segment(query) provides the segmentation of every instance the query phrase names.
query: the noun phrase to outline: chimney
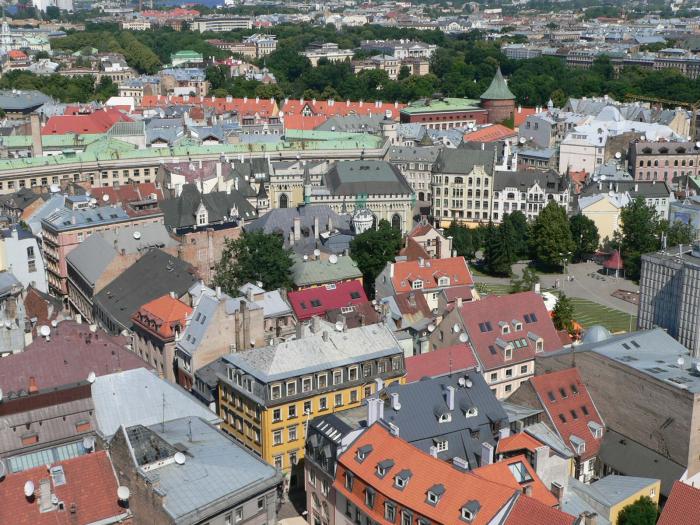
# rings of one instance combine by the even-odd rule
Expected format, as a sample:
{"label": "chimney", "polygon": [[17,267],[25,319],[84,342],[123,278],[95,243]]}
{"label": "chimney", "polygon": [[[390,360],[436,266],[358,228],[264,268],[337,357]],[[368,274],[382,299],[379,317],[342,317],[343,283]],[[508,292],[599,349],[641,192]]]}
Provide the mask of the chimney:
{"label": "chimney", "polygon": [[382,390],[384,388],[384,384],[382,379],[381,378],[377,378],[375,379],[376,387],[376,392],[378,392]]}
{"label": "chimney", "polygon": [[446,387],[445,397],[446,395],[446,401],[448,408],[450,411],[454,410],[455,400],[455,388],[450,385]]}
{"label": "chimney", "polygon": [[333,229],[333,225],[331,216],[329,214],[327,226],[327,231],[331,232]]}
{"label": "chimney", "polygon": [[556,497],[560,505],[561,505],[564,498],[565,492],[565,487],[562,485],[556,482],[552,482],[551,485],[551,490],[552,494]]}
{"label": "chimney", "polygon": [[254,300],[254,296],[252,287],[249,287],[246,293],[246,297],[249,302],[253,302]]}
{"label": "chimney", "polygon": [[311,332],[315,334],[319,332],[321,327],[321,318],[316,315],[312,317],[311,322]]}
{"label": "chimney", "polygon": [[314,235],[315,239],[319,240],[319,219],[317,215],[315,218],[314,216]]}
{"label": "chimney", "polygon": [[215,291],[217,300],[221,298],[221,288],[220,286],[216,286]]}
{"label": "chimney", "polygon": [[597,514],[593,512],[585,511],[579,515],[579,525],[597,525]]}
{"label": "chimney", "polygon": [[378,419],[378,407],[376,402],[381,400],[374,398],[367,398],[367,406],[368,410],[367,417],[367,425],[369,426],[375,423]]}
{"label": "chimney", "polygon": [[30,375],[29,379],[28,392],[30,394],[34,394],[38,393],[38,388],[35,377]]}
{"label": "chimney", "polygon": [[289,234],[289,245],[292,246],[294,245],[294,232],[290,231]]}
{"label": "chimney", "polygon": [[456,302],[457,309],[458,308],[462,308],[463,304],[463,298],[461,297],[457,297]]}
{"label": "chimney", "polygon": [[494,450],[493,445],[487,442],[482,442],[481,447],[481,466],[489,465],[493,463],[494,455]]}
{"label": "chimney", "polygon": [[421,257],[419,257],[418,260],[418,266],[421,268],[423,268],[425,264],[424,259]]}
{"label": "chimney", "polygon": [[296,241],[300,240],[301,236],[301,221],[300,217],[294,217],[293,221],[294,233],[294,240]]}
{"label": "chimney", "polygon": [[329,335],[328,331],[323,330],[325,331],[322,332],[322,338],[324,342],[328,342],[329,340]]}
{"label": "chimney", "polygon": [[169,294],[171,298],[176,299],[177,297],[176,298],[176,293],[174,291],[170,291]]}
{"label": "chimney", "polygon": [[532,485],[528,485],[523,488],[523,493],[527,496],[532,496]]}
{"label": "chimney", "polygon": [[391,406],[393,410],[398,411],[401,409],[401,405],[399,401],[399,394],[395,392],[390,394],[391,398]]}
{"label": "chimney", "polygon": [[435,458],[439,457],[438,456],[438,454],[437,447],[433,445],[434,446],[430,446],[429,451],[430,455]]}
{"label": "chimney", "polygon": [[500,429],[499,430],[499,439],[503,439],[509,437],[510,435],[510,428],[507,426]]}
{"label": "chimney", "polygon": [[39,115],[33,112],[30,116],[30,124],[32,143],[32,157],[39,157],[43,156],[43,146],[41,136],[41,127]]}

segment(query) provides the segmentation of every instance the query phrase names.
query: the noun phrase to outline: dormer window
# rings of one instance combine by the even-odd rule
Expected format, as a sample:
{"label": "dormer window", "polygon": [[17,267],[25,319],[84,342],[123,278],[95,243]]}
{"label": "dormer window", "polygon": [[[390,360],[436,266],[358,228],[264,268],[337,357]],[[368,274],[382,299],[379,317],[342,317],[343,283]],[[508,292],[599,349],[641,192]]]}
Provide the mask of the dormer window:
{"label": "dormer window", "polygon": [[372,450],[372,446],[370,445],[365,445],[363,446],[358,448],[356,452],[356,460],[360,463],[364,461],[367,456]]}
{"label": "dormer window", "polygon": [[465,413],[465,417],[470,418],[470,417],[474,417],[478,415],[478,407],[475,406],[468,409]]}
{"label": "dormer window", "polygon": [[476,517],[480,509],[480,503],[475,500],[469,500],[460,510],[460,516],[462,520],[471,523]]}
{"label": "dormer window", "polygon": [[543,341],[544,340],[540,339],[536,341],[536,352],[542,352],[543,350]]}
{"label": "dormer window", "polygon": [[450,285],[450,281],[449,277],[440,277],[438,281],[438,285],[441,287],[445,287]]}
{"label": "dormer window", "polygon": [[521,331],[523,327],[522,323],[521,322],[517,320],[513,320],[512,323],[513,327],[515,331]]}
{"label": "dormer window", "polygon": [[429,488],[427,492],[426,500],[428,504],[430,504],[434,506],[438,504],[441,498],[445,491],[444,486],[440,484],[436,484]]}
{"label": "dormer window", "polygon": [[438,419],[439,423],[444,423],[451,422],[451,414],[447,413],[444,413],[440,415]]}
{"label": "dormer window", "polygon": [[412,289],[422,289],[424,284],[422,280],[418,279],[412,282]]}
{"label": "dormer window", "polygon": [[512,358],[512,347],[508,346],[507,346],[504,351],[506,361],[507,360],[511,360]]}
{"label": "dormer window", "polygon": [[406,486],[410,479],[412,475],[410,470],[405,469],[400,472],[395,476],[394,481],[396,488],[402,489]]}
{"label": "dormer window", "polygon": [[510,327],[507,322],[501,321],[499,324],[501,328],[501,331],[502,335],[506,335],[510,333]]}
{"label": "dormer window", "polygon": [[387,459],[378,463],[376,469],[376,473],[379,478],[384,478],[389,470],[393,467],[394,463],[392,459]]}

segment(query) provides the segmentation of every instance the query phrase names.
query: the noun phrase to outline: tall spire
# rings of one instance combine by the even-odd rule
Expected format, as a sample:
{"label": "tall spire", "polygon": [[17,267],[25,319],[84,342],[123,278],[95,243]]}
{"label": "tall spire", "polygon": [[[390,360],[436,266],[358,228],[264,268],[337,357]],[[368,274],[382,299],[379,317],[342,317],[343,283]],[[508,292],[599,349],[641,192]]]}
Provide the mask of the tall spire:
{"label": "tall spire", "polygon": [[514,100],[515,97],[508,87],[499,66],[489,87],[480,97],[483,100]]}

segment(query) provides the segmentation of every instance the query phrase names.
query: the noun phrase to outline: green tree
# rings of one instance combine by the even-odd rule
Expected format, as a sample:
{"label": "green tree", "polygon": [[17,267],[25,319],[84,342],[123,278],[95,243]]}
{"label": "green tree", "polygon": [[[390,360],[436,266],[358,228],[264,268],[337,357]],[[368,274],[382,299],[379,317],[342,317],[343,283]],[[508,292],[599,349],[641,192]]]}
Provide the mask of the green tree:
{"label": "green tree", "polygon": [[532,225],[530,241],[531,251],[536,261],[550,267],[562,266],[564,261],[569,259],[570,255],[574,248],[574,246],[565,209],[552,200],[540,212]]}
{"label": "green tree", "polygon": [[510,293],[515,293],[533,290],[535,285],[540,280],[538,275],[534,268],[524,267],[522,271],[522,277],[520,278],[513,277],[511,280],[511,286]]}
{"label": "green tree", "polygon": [[569,226],[574,244],[573,257],[573,262],[580,262],[585,260],[586,256],[593,254],[597,250],[600,240],[600,238],[597,227],[591,219],[583,215],[579,214],[570,217]]}
{"label": "green tree", "polygon": [[269,98],[282,99],[284,96],[284,94],[278,85],[274,84],[260,84],[255,89],[255,95],[263,99],[271,99]]}
{"label": "green tree", "polygon": [[529,235],[529,229],[526,216],[521,211],[517,210],[509,214],[504,215],[501,227],[505,227],[507,231],[503,232],[507,235],[507,240],[512,248],[511,248],[514,257],[513,262],[528,257],[529,253],[528,239]]}
{"label": "green tree", "polygon": [[393,228],[387,220],[381,220],[376,229],[370,229],[357,236],[351,241],[350,248],[351,257],[356,261],[363,276],[365,288],[371,297],[374,293],[375,279],[384,268],[387,262],[394,260],[402,245],[402,236],[400,231]]}
{"label": "green tree", "polygon": [[511,265],[513,261],[513,255],[509,244],[507,231],[503,228],[494,226],[493,223],[489,223],[486,232],[484,243],[484,268],[487,273],[494,275],[502,275],[507,276],[511,274]]}
{"label": "green tree", "polygon": [[290,287],[292,283],[291,276],[291,269],[293,262],[290,249],[285,249],[281,236],[273,234],[266,234],[261,231],[254,232],[244,232],[239,239],[226,239],[220,262],[216,265],[215,270],[214,284],[221,287],[226,293],[235,296],[239,287],[248,282],[261,281],[266,290]]}
{"label": "green tree", "polygon": [[557,330],[561,330],[566,329],[571,335],[574,331],[573,319],[574,315],[574,309],[570,299],[566,295],[562,293],[559,297],[552,313],[552,318],[554,325]]}
{"label": "green tree", "polygon": [[560,108],[564,106],[567,102],[567,98],[565,92],[561,88],[557,88],[551,93],[550,97],[555,107]]}
{"label": "green tree", "polygon": [[665,234],[666,238],[667,247],[677,246],[682,244],[687,245],[691,244],[695,239],[695,235],[694,230],[691,224],[682,222],[677,220],[672,223],[665,219],[660,221],[660,230]]}
{"label": "green tree", "polygon": [[402,80],[406,79],[410,76],[411,72],[410,67],[404,65],[400,68],[398,76],[398,80]]}
{"label": "green tree", "polygon": [[648,205],[642,197],[638,197],[622,209],[620,216],[621,226],[620,231],[617,235],[624,264],[626,276],[631,279],[638,280],[640,275],[641,255],[659,249],[660,222],[656,209]]}
{"label": "green tree", "polygon": [[659,515],[659,510],[657,505],[647,496],[642,496],[633,503],[624,507],[618,515],[617,521],[617,525],[653,525],[657,522]]}
{"label": "green tree", "polygon": [[474,231],[453,221],[445,231],[446,236],[451,236],[453,249],[457,252],[457,255],[464,257],[467,259],[473,259],[477,248],[474,243]]}

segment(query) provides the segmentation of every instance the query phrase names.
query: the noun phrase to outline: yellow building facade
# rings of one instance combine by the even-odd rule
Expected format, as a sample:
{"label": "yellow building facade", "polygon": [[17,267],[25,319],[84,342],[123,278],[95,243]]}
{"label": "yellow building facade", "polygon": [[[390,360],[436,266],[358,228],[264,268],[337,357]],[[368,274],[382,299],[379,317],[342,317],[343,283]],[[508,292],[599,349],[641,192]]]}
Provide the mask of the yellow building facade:
{"label": "yellow building facade", "polygon": [[405,371],[403,351],[389,329],[382,325],[369,325],[346,330],[338,330],[332,325],[313,319],[309,335],[273,346],[232,354],[223,359],[226,369],[225,377],[219,376],[219,396],[218,413],[223,421],[221,428],[266,461],[282,470],[289,478],[291,485],[295,483],[295,467],[303,457],[307,424],[312,418],[358,407],[365,399],[391,383],[404,381]]}

